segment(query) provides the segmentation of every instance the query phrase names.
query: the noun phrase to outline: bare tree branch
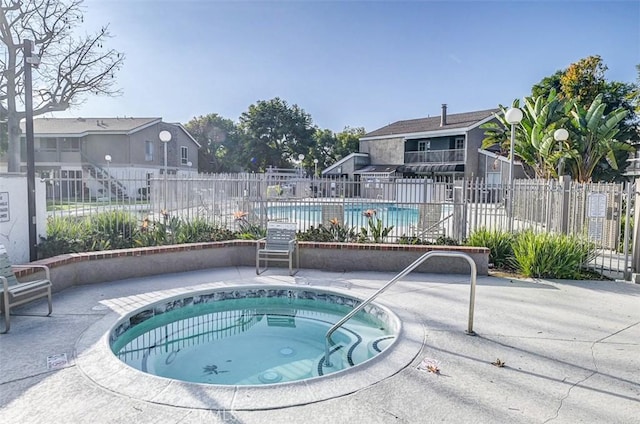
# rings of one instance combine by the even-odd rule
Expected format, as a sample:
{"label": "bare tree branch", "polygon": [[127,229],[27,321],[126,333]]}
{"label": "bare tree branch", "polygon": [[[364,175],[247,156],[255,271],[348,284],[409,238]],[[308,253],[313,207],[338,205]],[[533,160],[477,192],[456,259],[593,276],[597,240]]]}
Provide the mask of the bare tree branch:
{"label": "bare tree branch", "polygon": [[20,133],[19,122],[26,114],[17,107],[24,105],[24,94],[23,44],[25,39],[32,40],[41,61],[39,67],[33,69],[34,116],[49,112],[65,110],[72,106],[81,104],[90,95],[114,96],[121,94],[116,85],[115,75],[123,64],[124,55],[116,50],[103,47],[111,36],[106,26],[95,33],[78,37],[73,32],[83,21],[83,11],[82,0],[0,0],[0,113],[7,118],[9,145],[8,163],[9,171],[18,171],[20,156]]}

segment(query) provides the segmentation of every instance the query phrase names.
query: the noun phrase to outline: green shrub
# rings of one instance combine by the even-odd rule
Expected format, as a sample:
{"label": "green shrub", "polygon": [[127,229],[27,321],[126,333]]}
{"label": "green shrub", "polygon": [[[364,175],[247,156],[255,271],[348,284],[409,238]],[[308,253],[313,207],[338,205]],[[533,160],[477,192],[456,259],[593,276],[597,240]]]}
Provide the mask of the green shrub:
{"label": "green shrub", "polygon": [[304,231],[298,231],[296,235],[296,239],[300,241],[330,242],[334,240],[333,239],[331,233],[321,224],[317,227],[311,226]]}
{"label": "green shrub", "polygon": [[448,237],[444,235],[439,235],[436,239],[433,244],[436,245],[442,245],[457,246],[460,244],[457,240],[450,237]]}
{"label": "green shrub", "polygon": [[177,243],[193,243],[229,240],[234,238],[235,234],[231,231],[210,223],[202,219],[194,219],[196,220],[183,222],[177,229],[175,238]]}
{"label": "green shrub", "polygon": [[429,243],[416,236],[412,236],[402,235],[398,240],[398,244],[407,245],[425,245],[429,244]]}
{"label": "green shrub", "polygon": [[303,232],[298,230],[296,237],[299,241],[333,242],[355,242],[358,238],[358,233],[354,230],[356,229],[343,226],[335,218],[331,220],[329,227],[319,224],[317,228],[312,226]]}
{"label": "green shrub", "polygon": [[123,249],[133,247],[136,234],[138,230],[138,222],[136,217],[128,212],[116,210],[95,214],[88,219],[86,224],[89,229],[89,235],[87,251],[94,250]]}
{"label": "green shrub", "polygon": [[517,235],[513,243],[513,250],[516,269],[523,275],[527,277],[571,279],[579,279],[581,275],[581,268],[594,254],[594,248],[593,244],[576,237],[547,233],[536,234],[531,231],[526,231]]}
{"label": "green shrub", "polygon": [[47,220],[47,233],[46,237],[42,237],[38,246],[38,257],[42,259],[66,253],[81,252],[86,251],[86,242],[89,238],[90,231],[86,221],[79,220],[71,217],[49,217]]}
{"label": "green shrub", "polygon": [[376,210],[370,209],[362,213],[367,219],[367,225],[361,227],[360,233],[357,240],[364,243],[368,242],[383,243],[388,235],[393,230],[394,226],[383,226],[383,222],[380,218],[376,217]]}
{"label": "green shrub", "polygon": [[513,249],[512,245],[514,238],[512,233],[495,230],[490,230],[483,228],[471,234],[466,244],[469,246],[482,247],[486,247],[490,249],[489,262],[493,264],[496,268],[507,269],[512,267],[513,257]]}

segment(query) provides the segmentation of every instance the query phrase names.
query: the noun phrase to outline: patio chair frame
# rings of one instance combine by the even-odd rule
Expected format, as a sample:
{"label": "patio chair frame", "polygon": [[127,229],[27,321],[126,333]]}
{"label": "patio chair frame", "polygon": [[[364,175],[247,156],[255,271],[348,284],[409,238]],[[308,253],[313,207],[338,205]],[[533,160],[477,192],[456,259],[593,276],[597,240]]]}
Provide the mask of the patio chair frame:
{"label": "patio chair frame", "polygon": [[[11,265],[5,247],[0,244],[0,281],[2,284],[0,291],[2,298],[0,305],[0,309],[4,312],[5,320],[5,329],[0,333],[7,333],[10,329],[10,319],[11,309],[17,306],[25,304],[47,296],[48,304],[48,317],[52,312],[52,286],[49,267],[45,265],[34,264],[18,265]],[[45,272],[45,278],[22,282],[18,281],[13,271],[19,269],[39,269]]]}
{"label": "patio chair frame", "polygon": [[[296,224],[288,222],[269,222],[267,225],[267,236],[257,241],[256,250],[256,274],[259,275],[268,269],[268,264],[270,261],[283,262],[288,262],[290,276],[294,275],[298,272],[299,266],[299,247],[296,238]],[[295,270],[293,264],[293,258],[295,254]],[[260,267],[262,262],[264,262],[264,268]]]}

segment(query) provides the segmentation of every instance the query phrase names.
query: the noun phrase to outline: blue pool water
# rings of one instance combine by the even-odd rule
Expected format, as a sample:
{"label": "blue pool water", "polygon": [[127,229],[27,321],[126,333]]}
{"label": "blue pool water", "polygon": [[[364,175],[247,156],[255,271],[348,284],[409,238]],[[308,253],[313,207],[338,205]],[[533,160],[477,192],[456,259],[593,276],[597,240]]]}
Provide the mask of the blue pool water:
{"label": "blue pool water", "polygon": [[333,334],[330,352],[331,366],[324,366],[325,336],[328,329],[357,305],[360,300],[337,293],[305,289],[277,288],[262,287],[217,291],[159,303],[136,313],[116,327],[111,334],[111,350],[125,363],[144,372],[168,378],[200,383],[232,385],[259,385],[281,383],[322,376],[355,366],[377,355],[392,343],[399,328],[397,321],[386,309],[373,305],[367,307],[368,312],[358,314]]}
{"label": "blue pool water", "polygon": [[[388,226],[393,225],[397,227],[408,227],[417,224],[419,213],[416,206],[401,206],[391,203],[345,203],[340,205],[341,208],[325,209],[325,213],[334,218],[340,218],[344,225],[351,227],[358,227],[366,226],[368,218],[363,213],[369,210],[375,211],[375,216],[380,219]],[[328,208],[332,208],[332,204],[320,205],[316,204],[310,205],[285,205],[271,206],[267,208],[268,220],[284,220],[292,222],[303,222],[312,225],[317,225],[323,222],[323,207]],[[332,211],[342,211],[342,217],[332,216]]]}

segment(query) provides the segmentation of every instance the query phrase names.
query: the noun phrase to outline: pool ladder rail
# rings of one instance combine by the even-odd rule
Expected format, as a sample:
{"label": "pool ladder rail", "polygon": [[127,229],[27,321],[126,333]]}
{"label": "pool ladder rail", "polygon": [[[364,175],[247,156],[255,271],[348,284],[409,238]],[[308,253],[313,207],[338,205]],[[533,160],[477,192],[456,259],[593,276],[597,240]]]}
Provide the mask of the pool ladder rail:
{"label": "pool ladder rail", "polygon": [[439,251],[431,251],[424,254],[403,270],[394,277],[382,287],[361,303],[355,308],[332,326],[327,332],[325,336],[325,355],[324,366],[331,367],[330,356],[330,344],[332,334],[340,327],[370,303],[378,296],[399,280],[408,274],[428,259],[432,257],[455,257],[465,259],[469,264],[471,269],[470,296],[467,333],[469,335],[475,335],[473,328],[473,321],[477,272],[477,268],[475,263],[471,257],[467,254],[459,252]]}

